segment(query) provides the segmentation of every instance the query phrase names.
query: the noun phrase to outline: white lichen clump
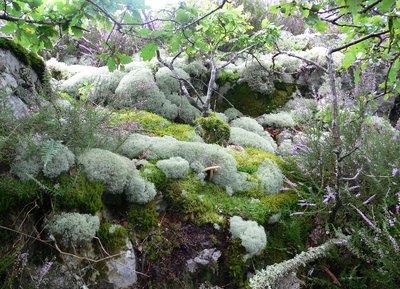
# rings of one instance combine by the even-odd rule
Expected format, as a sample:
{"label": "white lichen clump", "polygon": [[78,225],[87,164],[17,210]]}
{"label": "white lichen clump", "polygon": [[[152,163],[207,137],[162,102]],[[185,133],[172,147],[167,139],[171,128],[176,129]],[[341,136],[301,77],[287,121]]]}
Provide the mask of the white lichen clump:
{"label": "white lichen clump", "polygon": [[196,167],[204,166],[203,167],[217,166],[221,167],[213,174],[211,181],[223,188],[230,186],[235,192],[241,190],[248,185],[246,174],[237,171],[237,164],[235,160],[228,150],[216,145],[210,144],[179,141],[171,137],[152,137],[136,134],[132,134],[120,148],[122,154],[130,158],[136,158],[146,152],[147,159],[152,160],[167,159],[173,157],[181,157],[191,164],[195,162],[197,163]]}
{"label": "white lichen clump", "polygon": [[274,194],[278,193],[283,186],[284,182],[283,174],[274,161],[266,159],[258,169],[256,173],[257,177],[261,180],[261,188],[264,193],[269,194]]}
{"label": "white lichen clump", "polygon": [[274,153],[277,147],[276,144],[268,132],[264,132],[264,135],[262,136],[256,133],[251,132],[237,127],[232,127],[229,142],[231,144],[237,145],[245,147],[251,147],[255,148],[269,152]]}
{"label": "white lichen clump", "polygon": [[133,70],[125,75],[119,83],[115,91],[117,97],[116,102],[119,106],[128,107],[136,107],[153,112],[171,120],[175,119],[178,111],[178,107],[170,102],[165,96],[165,95],[157,86],[151,70],[147,68],[141,68],[143,69]]}
{"label": "white lichen clump", "polygon": [[279,112],[277,113],[269,114],[265,114],[258,118],[257,121],[264,127],[286,128],[294,127],[296,124],[291,114],[287,112]]}
{"label": "white lichen clump", "polygon": [[167,178],[172,179],[182,179],[184,178],[188,175],[189,171],[189,162],[184,159],[180,157],[173,157],[166,160],[161,160],[156,163],[157,167],[165,174]]}
{"label": "white lichen clump", "polygon": [[78,162],[82,167],[90,181],[99,181],[104,184],[106,193],[115,194],[125,194],[127,200],[131,202],[146,203],[153,199],[156,194],[154,184],[141,177],[138,172],[133,161],[125,157],[118,155],[106,150],[96,149],[91,149],[78,157]]}
{"label": "white lichen clump", "polygon": [[265,135],[264,129],[263,128],[255,119],[248,117],[242,117],[235,119],[231,122],[231,126],[234,127],[238,127],[248,131],[256,133],[262,136]]}
{"label": "white lichen clump", "polygon": [[54,237],[56,241],[60,243],[63,247],[75,247],[83,245],[92,241],[96,233],[99,229],[100,221],[98,216],[93,216],[88,214],[70,213],[60,213],[62,214],[56,215],[52,218],[47,226],[50,235]]}
{"label": "white lichen clump", "polygon": [[245,248],[248,255],[245,256],[245,260],[246,259],[253,256],[258,255],[262,252],[266,245],[267,239],[264,227],[263,227],[254,221],[247,221],[243,220],[240,216],[235,216],[230,218],[230,232],[235,240],[237,238],[241,240],[242,244]]}

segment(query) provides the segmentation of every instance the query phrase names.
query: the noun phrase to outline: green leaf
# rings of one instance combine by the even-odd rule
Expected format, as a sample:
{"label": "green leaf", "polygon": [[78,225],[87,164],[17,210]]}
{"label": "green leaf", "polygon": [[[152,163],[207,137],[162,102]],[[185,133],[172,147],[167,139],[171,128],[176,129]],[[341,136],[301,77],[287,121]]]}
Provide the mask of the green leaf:
{"label": "green leaf", "polygon": [[381,10],[381,12],[385,13],[386,12],[390,11],[393,5],[395,4],[396,0],[383,0],[380,4],[379,6]]}
{"label": "green leaf", "polygon": [[116,70],[116,64],[114,58],[110,58],[107,62],[107,65],[110,72],[112,72]]}
{"label": "green leaf", "polygon": [[155,57],[158,47],[156,44],[152,43],[147,43],[149,44],[144,45],[141,51],[141,56],[143,60],[148,61]]}
{"label": "green leaf", "polygon": [[12,22],[6,22],[6,25],[0,30],[4,33],[9,34],[15,33],[14,32],[18,27],[16,23]]}
{"label": "green leaf", "polygon": [[361,79],[360,77],[361,71],[360,67],[357,67],[355,71],[354,72],[354,78],[355,84],[358,84],[359,83]]}
{"label": "green leaf", "polygon": [[315,23],[314,28],[315,26],[315,28],[318,32],[322,32],[326,31],[327,25],[327,23],[325,21],[319,20]]}
{"label": "green leaf", "polygon": [[71,27],[71,31],[75,37],[80,38],[82,37],[83,33],[82,29],[81,29],[77,27]]}
{"label": "green leaf", "polygon": [[120,59],[120,63],[123,64],[127,64],[131,62],[132,62],[132,58],[129,56],[124,54],[120,54],[122,55],[119,55]]}
{"label": "green leaf", "polygon": [[137,30],[137,34],[140,36],[144,37],[148,37],[150,35],[151,31],[149,28],[142,28],[144,29]]}
{"label": "green leaf", "polygon": [[345,55],[343,60],[342,67],[346,69],[350,67],[356,60],[356,51],[352,50],[349,50]]}

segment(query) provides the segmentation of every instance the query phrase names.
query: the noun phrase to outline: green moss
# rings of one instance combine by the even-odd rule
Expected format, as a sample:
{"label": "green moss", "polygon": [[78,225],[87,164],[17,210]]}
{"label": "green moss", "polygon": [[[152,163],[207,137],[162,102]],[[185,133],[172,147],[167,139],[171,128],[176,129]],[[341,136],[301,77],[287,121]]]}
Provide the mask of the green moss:
{"label": "green moss", "polygon": [[164,192],[164,196],[170,206],[170,210],[185,214],[186,218],[190,219],[199,224],[210,223],[220,223],[224,221],[224,217],[239,216],[256,221],[261,224],[266,223],[271,215],[278,212],[287,211],[296,204],[297,198],[295,194],[291,192],[280,193],[273,195],[267,195],[258,190],[236,193],[230,197],[225,190],[211,183],[207,183],[202,185],[200,181],[191,175],[186,179],[177,181],[169,181]]}
{"label": "green moss", "polygon": [[244,166],[240,166],[238,167],[238,171],[243,172],[245,172],[251,174],[257,171],[258,169],[258,167],[253,165],[246,165]]}
{"label": "green moss", "polygon": [[39,196],[40,189],[38,185],[32,180],[24,182],[17,179],[11,178],[0,174],[0,216],[5,216],[11,212],[17,212],[19,207],[21,208],[32,201]]}
{"label": "green moss", "polygon": [[195,123],[199,124],[201,128],[201,134],[203,138],[206,143],[213,143],[221,145],[225,145],[228,143],[230,136],[230,129],[229,125],[214,114],[209,115],[211,116],[205,117],[200,117],[195,120]]}
{"label": "green moss", "polygon": [[115,254],[119,253],[120,249],[125,246],[127,237],[128,237],[128,233],[126,229],[119,225],[108,223],[104,223],[100,228],[97,234],[103,246],[109,254]]}
{"label": "green moss", "polygon": [[100,182],[92,182],[87,179],[85,173],[80,172],[74,176],[64,175],[60,176],[59,181],[60,187],[59,192],[60,192],[58,200],[61,207],[65,210],[74,210],[78,209],[79,213],[84,213],[93,214],[101,210],[102,206],[102,197],[104,190],[103,184]]}
{"label": "green moss", "polygon": [[263,163],[266,159],[269,159],[273,161],[281,168],[284,164],[283,160],[278,156],[272,153],[257,149],[248,147],[246,147],[244,151],[238,151],[232,150],[232,152],[233,156],[238,164],[239,167],[252,167],[256,166],[257,167]]}
{"label": "green moss", "polygon": [[255,117],[259,116],[263,114],[272,112],[281,107],[289,100],[296,89],[295,85],[276,82],[275,84],[276,90],[272,95],[264,95],[251,89],[247,83],[243,83],[237,84],[227,92],[224,96],[229,102],[221,102],[217,104],[218,111],[222,112],[232,106],[239,108],[243,114]]}
{"label": "green moss", "polygon": [[[0,282],[6,287],[1,287],[4,288],[9,288],[5,282],[7,278],[8,272],[9,274],[16,260],[16,255],[14,252],[10,254],[6,254],[0,257]],[[13,281],[11,280],[7,280],[9,284]]]}
{"label": "green moss", "polygon": [[240,239],[235,239],[230,242],[228,248],[224,252],[224,262],[223,266],[224,270],[223,276],[227,276],[231,284],[233,285],[232,288],[242,288],[246,286],[247,280],[247,274],[248,268],[250,264],[250,259],[244,262],[244,256],[246,253],[246,251],[242,245]]}
{"label": "green moss", "polygon": [[140,169],[140,174],[143,178],[144,177],[155,185],[157,189],[161,190],[165,187],[167,179],[164,173],[153,163],[149,163],[144,166]]}
{"label": "green moss", "polygon": [[160,137],[168,135],[173,137],[179,140],[186,141],[191,141],[196,138],[195,130],[192,126],[184,124],[178,124],[171,122],[164,118],[155,114],[145,111],[121,111],[112,116],[111,125],[121,124],[127,121],[134,121],[139,123],[142,130],[147,134]]}
{"label": "green moss", "polygon": [[75,105],[77,105],[77,100],[69,94],[65,92],[61,92],[60,94],[63,99],[67,100],[70,104]]}
{"label": "green moss", "polygon": [[158,214],[155,202],[151,202],[144,205],[139,204],[135,204],[131,205],[129,210],[128,217],[128,221],[134,232],[139,234],[139,236],[144,238],[153,228],[157,226],[158,222]]}
{"label": "green moss", "polygon": [[223,70],[221,73],[221,74],[217,79],[216,81],[218,85],[223,85],[228,82],[233,83],[234,83],[240,78],[240,74],[237,72],[230,72]]}
{"label": "green moss", "polygon": [[3,37],[0,37],[0,47],[8,50],[12,52],[16,58],[26,65],[31,67],[35,71],[39,78],[42,83],[45,83],[45,73],[46,69],[45,64],[43,60],[40,56],[35,53],[30,52],[18,44],[13,41]]}

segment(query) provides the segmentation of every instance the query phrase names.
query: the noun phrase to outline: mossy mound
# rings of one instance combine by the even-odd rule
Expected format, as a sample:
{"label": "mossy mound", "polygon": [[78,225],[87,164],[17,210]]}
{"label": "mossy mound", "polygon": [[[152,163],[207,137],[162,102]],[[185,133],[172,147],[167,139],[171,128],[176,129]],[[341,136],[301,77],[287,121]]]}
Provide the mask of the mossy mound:
{"label": "mossy mound", "polygon": [[152,136],[158,136],[160,137],[169,135],[179,140],[188,141],[199,141],[201,138],[196,134],[195,130],[192,126],[184,124],[180,124],[174,123],[156,114],[150,112],[144,111],[121,111],[116,113],[112,116],[111,125],[120,125],[128,121],[133,121],[139,123],[139,130],[142,130],[143,132]]}
{"label": "mossy mound", "polygon": [[24,64],[30,67],[35,71],[38,76],[41,83],[45,83],[45,72],[46,68],[44,60],[38,55],[36,53],[30,52],[24,48],[20,45],[9,39],[0,36],[0,47],[10,51],[16,58]]}
{"label": "mossy mound", "polygon": [[109,223],[103,223],[97,233],[97,237],[98,236],[105,250],[110,254],[115,254],[119,253],[120,249],[124,247],[126,243],[128,237],[128,233],[126,229],[120,225]]}
{"label": "mossy mound", "polygon": [[[233,106],[239,108],[242,113],[249,116],[256,117],[265,113],[271,112],[283,106],[292,96],[296,89],[296,86],[292,84],[275,83],[276,91],[270,95],[265,95],[252,89],[246,82],[237,84],[227,91],[227,92],[224,96]],[[217,104],[217,110],[222,112],[232,106],[228,102],[222,101]]]}
{"label": "mossy mound", "polygon": [[278,212],[290,210],[292,206],[296,205],[297,199],[296,195],[291,192],[286,192],[273,195],[267,195],[260,191],[256,190],[250,192],[235,193],[232,197],[223,189],[214,184],[208,182],[204,184],[194,176],[190,176],[184,180],[169,180],[164,192],[164,196],[169,204],[172,211],[185,214],[185,218],[190,219],[199,224],[210,223],[221,223],[225,222],[225,217],[238,216],[256,221],[261,224],[265,224],[268,220],[270,216]]}

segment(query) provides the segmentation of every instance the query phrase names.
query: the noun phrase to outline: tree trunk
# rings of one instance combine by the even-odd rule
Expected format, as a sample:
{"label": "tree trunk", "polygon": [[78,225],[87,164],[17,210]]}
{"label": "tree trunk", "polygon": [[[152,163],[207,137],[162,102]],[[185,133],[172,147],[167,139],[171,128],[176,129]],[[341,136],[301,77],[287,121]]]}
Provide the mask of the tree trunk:
{"label": "tree trunk", "polygon": [[206,99],[203,105],[203,116],[207,117],[212,95],[213,87],[215,83],[215,80],[217,69],[214,58],[214,52],[211,52],[210,58],[211,66],[211,73],[208,85]]}

